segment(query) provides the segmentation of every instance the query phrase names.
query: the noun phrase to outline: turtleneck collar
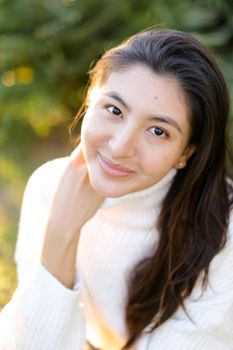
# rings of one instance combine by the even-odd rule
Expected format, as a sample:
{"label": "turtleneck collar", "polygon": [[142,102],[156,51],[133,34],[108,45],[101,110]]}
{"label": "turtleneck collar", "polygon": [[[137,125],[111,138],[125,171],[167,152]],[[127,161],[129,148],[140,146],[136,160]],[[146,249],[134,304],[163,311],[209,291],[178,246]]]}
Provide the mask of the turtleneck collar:
{"label": "turtleneck collar", "polygon": [[144,228],[142,229],[150,228],[153,222],[154,226],[154,221],[155,215],[159,215],[161,204],[168,191],[177,170],[172,168],[159,182],[147,188],[137,192],[133,192],[119,197],[113,198],[106,198],[98,212],[102,216],[109,221],[113,223],[117,221],[117,224],[133,228]]}
{"label": "turtleneck collar", "polygon": [[113,198],[106,198],[102,205],[102,208],[107,208],[120,205],[121,203],[130,202],[134,202],[138,200],[143,199],[154,197],[154,199],[158,198],[156,194],[161,198],[166,194],[177,171],[173,168],[160,180],[160,181],[149,187],[140,191],[130,193],[119,197]]}

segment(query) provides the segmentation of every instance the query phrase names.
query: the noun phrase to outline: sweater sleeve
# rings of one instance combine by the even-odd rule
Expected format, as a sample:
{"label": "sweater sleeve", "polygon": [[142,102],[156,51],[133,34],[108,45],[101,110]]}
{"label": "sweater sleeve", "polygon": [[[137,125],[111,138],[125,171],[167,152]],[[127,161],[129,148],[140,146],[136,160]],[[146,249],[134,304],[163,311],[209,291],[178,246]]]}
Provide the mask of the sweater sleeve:
{"label": "sweater sleeve", "polygon": [[213,259],[210,265],[209,276],[209,284],[202,293],[201,283],[197,283],[190,297],[186,300],[185,304],[188,314],[181,308],[167,321],[151,333],[144,332],[137,345],[136,350],[152,350],[156,349],[161,350],[198,350],[202,349],[209,350],[228,350],[233,349],[233,333],[232,329],[233,319],[233,244],[232,240],[233,230],[233,215],[231,214],[228,239],[227,243],[223,250]]}
{"label": "sweater sleeve", "polygon": [[85,324],[79,304],[79,291],[68,290],[41,265],[40,265],[32,279],[25,284],[20,284],[15,292],[11,301],[3,309],[0,315],[0,350],[42,350],[49,350],[53,349],[60,350],[82,350],[85,342]]}
{"label": "sweater sleeve", "polygon": [[41,167],[31,176],[25,190],[21,212],[18,237],[15,256],[17,267],[19,284],[11,300],[3,309],[0,314],[0,350],[11,350],[15,349],[20,350],[49,350],[53,349],[60,350],[79,350],[83,349],[85,338],[85,323],[79,303],[79,289],[75,290],[68,289],[64,286],[50,273],[40,264],[40,256],[45,229],[53,197],[60,178],[64,170],[68,159],[62,159],[47,163]]}
{"label": "sweater sleeve", "polygon": [[37,266],[40,261],[40,257],[47,223],[52,204],[53,198],[60,180],[67,164],[67,158],[61,158],[45,163],[34,172],[29,179],[24,193],[20,216],[19,227],[15,252],[15,258],[17,269],[18,284],[25,283],[30,276],[34,273]]}

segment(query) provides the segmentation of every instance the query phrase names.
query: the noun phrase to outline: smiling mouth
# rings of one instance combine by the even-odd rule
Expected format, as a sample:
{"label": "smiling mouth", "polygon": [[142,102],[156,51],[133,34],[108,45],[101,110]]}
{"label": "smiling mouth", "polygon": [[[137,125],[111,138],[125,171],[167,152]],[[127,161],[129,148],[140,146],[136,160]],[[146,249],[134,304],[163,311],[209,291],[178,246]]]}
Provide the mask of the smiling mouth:
{"label": "smiling mouth", "polygon": [[135,174],[135,172],[118,164],[116,164],[112,162],[99,153],[98,152],[98,157],[101,168],[105,171],[104,172],[111,176],[128,176],[134,174]]}

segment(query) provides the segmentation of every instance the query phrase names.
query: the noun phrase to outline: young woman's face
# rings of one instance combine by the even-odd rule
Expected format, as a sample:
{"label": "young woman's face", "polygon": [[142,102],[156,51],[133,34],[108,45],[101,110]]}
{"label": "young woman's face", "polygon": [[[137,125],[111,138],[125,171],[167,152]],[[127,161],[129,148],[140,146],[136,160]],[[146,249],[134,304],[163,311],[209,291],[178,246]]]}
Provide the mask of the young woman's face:
{"label": "young woman's face", "polygon": [[84,156],[87,163],[90,180],[94,189],[105,197],[116,197],[147,188],[158,182],[174,167],[178,169],[184,167],[193,150],[193,146],[187,146],[190,135],[190,126],[188,118],[188,109],[182,91],[174,80],[156,75],[147,68],[140,65],[136,65],[128,69],[111,73],[102,87],[94,89],[90,95],[90,103],[84,118],[81,131],[81,143]]}

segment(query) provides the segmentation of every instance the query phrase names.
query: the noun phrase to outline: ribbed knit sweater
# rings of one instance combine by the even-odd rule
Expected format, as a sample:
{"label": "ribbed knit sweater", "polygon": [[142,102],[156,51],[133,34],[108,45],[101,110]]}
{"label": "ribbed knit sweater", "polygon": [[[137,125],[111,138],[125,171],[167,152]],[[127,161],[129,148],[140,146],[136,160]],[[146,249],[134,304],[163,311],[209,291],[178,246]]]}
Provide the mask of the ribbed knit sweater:
{"label": "ribbed knit sweater", "polygon": [[[72,290],[65,287],[40,264],[40,256],[45,229],[53,198],[60,179],[68,163],[68,157],[46,163],[31,176],[25,191],[21,214],[15,258],[17,263],[19,285],[11,301],[0,313],[0,350],[82,350],[86,339],[103,350],[120,350],[127,338],[124,319],[127,291],[127,283],[130,273],[137,262],[149,255],[156,245],[159,237],[156,228],[156,221],[160,211],[161,203],[168,190],[176,170],[171,170],[160,182],[147,189],[117,198],[107,198],[93,218],[86,223],[82,229],[77,256],[77,273],[75,286]],[[202,295],[201,282],[198,281],[191,295],[185,302],[189,317],[181,307],[168,321],[150,334],[145,330],[133,349],[138,350],[233,350],[233,247],[232,243],[233,221],[231,216],[226,247],[211,261],[209,276],[211,281]]]}

